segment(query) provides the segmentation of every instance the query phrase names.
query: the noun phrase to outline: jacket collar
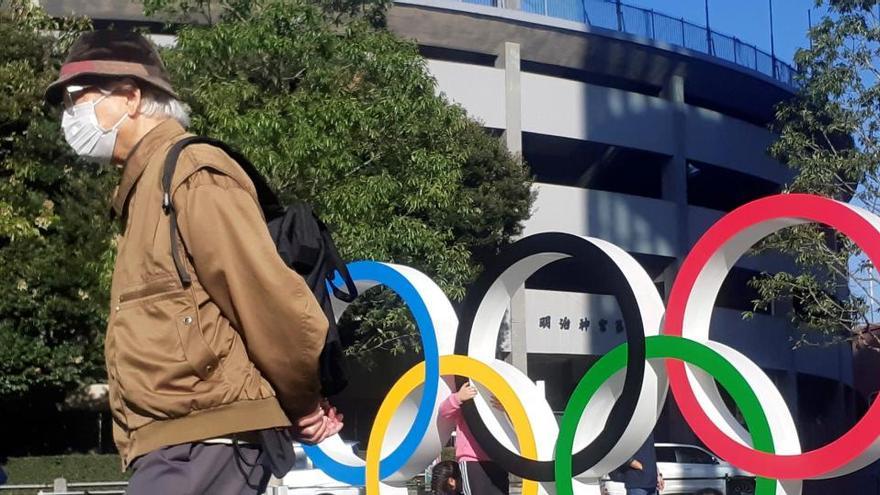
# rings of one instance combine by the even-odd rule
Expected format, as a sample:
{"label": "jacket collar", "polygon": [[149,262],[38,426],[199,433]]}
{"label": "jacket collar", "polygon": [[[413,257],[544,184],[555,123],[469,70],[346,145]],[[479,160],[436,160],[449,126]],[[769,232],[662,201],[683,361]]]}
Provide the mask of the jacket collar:
{"label": "jacket collar", "polygon": [[185,133],[185,129],[174,119],[169,118],[149,131],[135,146],[126,160],[121,179],[112,203],[112,212],[116,217],[121,218],[127,200],[132,190],[155,152],[174,138]]}

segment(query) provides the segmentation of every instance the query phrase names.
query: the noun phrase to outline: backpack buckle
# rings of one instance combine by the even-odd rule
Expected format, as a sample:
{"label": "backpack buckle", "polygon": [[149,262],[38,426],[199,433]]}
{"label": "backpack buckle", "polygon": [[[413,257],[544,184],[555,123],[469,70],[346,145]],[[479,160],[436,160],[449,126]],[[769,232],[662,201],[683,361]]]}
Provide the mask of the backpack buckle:
{"label": "backpack buckle", "polygon": [[165,192],[163,196],[162,206],[163,210],[166,215],[169,214],[172,208],[171,201],[169,193]]}

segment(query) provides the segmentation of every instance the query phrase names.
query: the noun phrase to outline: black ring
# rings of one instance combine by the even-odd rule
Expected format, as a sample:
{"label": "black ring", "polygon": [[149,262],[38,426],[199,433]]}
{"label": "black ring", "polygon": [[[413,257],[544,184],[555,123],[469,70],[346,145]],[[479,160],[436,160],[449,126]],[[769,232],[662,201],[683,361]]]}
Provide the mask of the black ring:
{"label": "black ring", "polygon": [[[537,254],[558,253],[588,264],[591,276],[603,276],[616,297],[624,320],[628,345],[625,378],[622,391],[611,410],[604,428],[594,440],[573,455],[572,466],[575,473],[584,472],[602,460],[612,449],[626,430],[635,412],[641,391],[646,362],[645,335],[640,311],[633,289],[616,264],[597,246],[581,237],[570,234],[553,232],[532,235],[506,247],[487,263],[483,272],[468,292],[465,298],[456,338],[455,353],[467,356],[474,318],[489,289],[506,270],[521,260]],[[465,421],[481,449],[495,462],[507,471],[523,478],[538,481],[555,481],[554,461],[538,461],[525,458],[509,450],[492,435],[481,418],[473,401],[467,401],[461,405]],[[456,376],[456,389],[467,380]]]}

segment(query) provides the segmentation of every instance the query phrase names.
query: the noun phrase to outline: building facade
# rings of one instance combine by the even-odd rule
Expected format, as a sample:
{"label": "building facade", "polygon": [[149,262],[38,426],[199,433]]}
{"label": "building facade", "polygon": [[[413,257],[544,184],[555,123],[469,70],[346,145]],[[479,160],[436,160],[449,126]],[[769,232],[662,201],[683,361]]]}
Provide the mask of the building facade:
{"label": "building facade", "polygon": [[[569,2],[524,0],[506,4],[444,0],[400,0],[389,13],[389,29],[417,41],[441,92],[502,136],[511,150],[521,152],[536,178],[536,203],[522,235],[557,230],[611,241],[632,254],[652,277],[665,300],[679,265],[699,237],[724,214],[749,201],[775,193],[791,178],[792,170],[768,156],[775,105],[796,94],[793,68],[735,39],[650,11],[597,1]],[[793,348],[796,335],[782,306],[743,319],[757,295],[747,282],[758,274],[789,269],[792,261],[776,254],[744,258],[725,280],[713,314],[711,336],[748,356],[763,368],[780,389],[796,421],[805,451],[831,442],[855,423],[870,399],[855,392],[851,346]],[[510,330],[501,352],[534,380],[544,380],[547,398],[554,410],[561,412],[581,375],[605,352],[624,341],[624,329],[616,299],[585,267],[562,260],[534,275],[512,301]],[[670,399],[655,433],[657,441],[699,443]],[[845,480],[807,483],[807,493],[834,489],[877,490],[877,478],[864,471]]]}
{"label": "building facade", "polygon": [[[609,240],[630,252],[655,279],[659,291],[666,296],[678,265],[704,231],[725,213],[744,203],[779,191],[792,171],[768,156],[767,149],[774,137],[769,128],[776,104],[795,95],[788,65],[774,73],[670,42],[508,8],[440,0],[398,2],[388,17],[391,30],[418,41],[441,91],[489,128],[500,131],[512,150],[520,151],[536,177],[537,198],[523,235],[546,231],[562,231]],[[521,360],[524,347],[528,372],[535,380],[558,373],[560,367],[571,366],[574,378],[581,376],[583,366],[560,364],[587,361],[622,342],[622,325],[614,297],[602,294],[601,280],[590,280],[586,270],[582,282],[570,283],[569,268],[561,264],[531,278],[520,300],[514,302],[511,338],[507,350]],[[751,310],[754,293],[747,283],[756,274],[786,269],[790,262],[781,256],[764,255],[746,258],[733,270],[721,291],[713,319],[712,337],[740,350],[770,372],[797,411],[799,389],[814,389],[816,385],[803,383],[813,377],[834,382],[835,404],[852,403],[852,364],[850,348],[793,349],[786,308],[776,308],[744,321],[741,312]]]}

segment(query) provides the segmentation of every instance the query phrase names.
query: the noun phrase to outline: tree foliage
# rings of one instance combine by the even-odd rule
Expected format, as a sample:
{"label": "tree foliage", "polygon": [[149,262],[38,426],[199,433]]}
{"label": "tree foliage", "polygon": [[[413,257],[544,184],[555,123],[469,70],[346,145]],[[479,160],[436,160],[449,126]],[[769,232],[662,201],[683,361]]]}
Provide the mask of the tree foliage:
{"label": "tree foliage", "polygon": [[[786,189],[790,192],[815,193],[842,200],[880,215],[880,182],[877,177],[880,152],[880,85],[878,66],[880,27],[876,0],[828,2],[829,13],[810,33],[810,48],[798,50],[796,57],[800,90],[796,98],[778,106],[776,126],[780,137],[771,147],[772,154],[795,170],[796,176]],[[786,229],[771,238],[760,247],[789,254],[796,260],[797,270],[766,275],[752,282],[761,296],[756,305],[763,307],[780,300],[790,303],[792,320],[807,332],[801,343],[832,342],[857,337],[863,325],[872,323],[872,285],[877,282],[877,272],[849,239],[824,226],[805,225]]]}
{"label": "tree foliage", "polygon": [[[528,174],[524,165],[462,110],[438,94],[416,45],[375,26],[372,18],[350,17],[340,27],[337,12],[307,1],[266,1],[238,5],[238,14],[210,27],[190,26],[180,31],[176,47],[163,53],[179,93],[194,108],[193,131],[216,136],[243,150],[286,200],[308,200],[335,230],[334,234],[344,258],[388,261],[410,265],[431,275],[453,299],[462,299],[466,284],[475,276],[481,257],[491,254],[518,231],[520,222],[527,216],[531,199]],[[358,305],[345,324],[358,329],[350,352],[357,354],[379,348],[398,352],[418,345],[407,313],[387,294],[379,294]]]}
{"label": "tree foliage", "polygon": [[[55,22],[23,0],[4,4],[0,10],[0,38],[5,42],[0,54],[0,240],[0,398],[14,398],[33,391],[68,389],[84,382],[104,379],[102,338],[107,302],[105,275],[110,248],[111,228],[104,208],[113,183],[113,174],[87,167],[68,152],[60,132],[58,110],[43,106],[42,91],[57,75],[60,60],[71,39],[67,33],[88,26],[82,21]],[[53,37],[50,29],[61,34]]]}
{"label": "tree foliage", "polygon": [[[177,90],[194,111],[191,131],[223,139],[249,156],[286,200],[310,201],[332,229],[343,256],[352,259],[373,259],[410,265],[431,275],[454,300],[461,299],[483,260],[516,234],[531,204],[530,177],[520,158],[510,154],[499,140],[438,93],[415,44],[397,38],[382,27],[381,3],[230,0],[222,3],[220,13],[207,16],[212,22],[181,27],[176,45],[162,53]],[[61,137],[59,110],[42,105],[42,91],[55,76],[72,37],[88,25],[54,22],[25,0],[15,0],[0,26],[5,45],[0,57],[0,132],[0,397],[25,394],[41,387],[59,390],[104,378],[102,345],[107,303],[107,281],[114,257],[113,228],[107,215],[112,188],[119,177],[118,170],[89,167],[74,158]],[[352,329],[351,354],[369,357],[371,349],[395,352],[419,348],[410,317],[391,294],[380,291],[358,303],[343,324]],[[208,2],[145,0],[147,9],[196,15]]]}

